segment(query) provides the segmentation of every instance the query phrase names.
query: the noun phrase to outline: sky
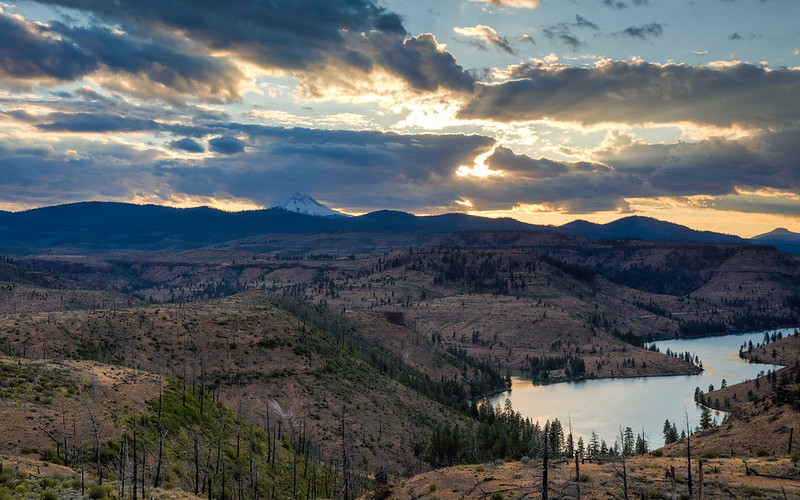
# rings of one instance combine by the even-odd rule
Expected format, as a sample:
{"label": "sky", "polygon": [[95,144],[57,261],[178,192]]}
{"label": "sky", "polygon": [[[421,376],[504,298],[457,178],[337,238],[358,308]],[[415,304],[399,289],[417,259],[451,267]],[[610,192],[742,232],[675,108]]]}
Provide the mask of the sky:
{"label": "sky", "polygon": [[355,215],[385,208],[423,214],[459,212],[559,225],[578,218],[603,223],[633,214],[749,237],[781,226],[800,233],[800,3],[796,0],[259,0],[146,0],[111,2],[105,0],[0,1],[0,210],[14,211],[88,200],[243,210],[279,205],[295,192],[306,193],[330,207]]}

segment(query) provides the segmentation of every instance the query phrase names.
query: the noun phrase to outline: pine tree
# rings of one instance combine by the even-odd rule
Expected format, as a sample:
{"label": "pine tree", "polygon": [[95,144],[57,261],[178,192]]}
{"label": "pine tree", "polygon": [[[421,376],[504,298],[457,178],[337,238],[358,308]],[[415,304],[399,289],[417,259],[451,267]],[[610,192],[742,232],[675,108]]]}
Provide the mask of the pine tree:
{"label": "pine tree", "polygon": [[635,440],[633,432],[630,427],[625,427],[624,434],[622,446],[622,450],[624,455],[632,455],[634,451]]}
{"label": "pine tree", "polygon": [[713,427],[713,421],[711,413],[709,409],[704,406],[701,413],[700,420],[700,428],[703,430],[707,430]]}
{"label": "pine tree", "polygon": [[591,458],[597,458],[599,455],[599,441],[597,433],[594,431],[592,431],[589,443],[587,450],[588,456]]}

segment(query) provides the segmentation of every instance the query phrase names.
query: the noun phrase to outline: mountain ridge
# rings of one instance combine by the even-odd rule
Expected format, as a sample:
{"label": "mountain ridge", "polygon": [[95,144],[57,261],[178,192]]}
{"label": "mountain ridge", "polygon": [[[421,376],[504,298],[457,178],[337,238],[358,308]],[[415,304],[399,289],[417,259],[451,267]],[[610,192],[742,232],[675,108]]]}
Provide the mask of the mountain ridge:
{"label": "mountain ridge", "polygon": [[596,239],[635,239],[740,244],[749,243],[773,245],[784,251],[800,252],[800,240],[783,241],[778,238],[769,238],[775,231],[748,240],[734,235],[692,229],[678,224],[642,216],[629,216],[604,224],[598,224],[579,219],[560,226],[535,225],[509,218],[491,218],[459,213],[419,216],[397,210],[381,210],[354,217],[312,215],[276,207],[266,209],[232,212],[209,207],[176,208],[158,205],[139,205],[116,202],[88,201],[0,214],[0,234],[4,251],[65,251],[71,249],[109,250],[118,249],[180,249],[197,248],[261,234],[283,234],[357,232],[428,234],[448,234],[467,231],[538,231],[586,237]]}

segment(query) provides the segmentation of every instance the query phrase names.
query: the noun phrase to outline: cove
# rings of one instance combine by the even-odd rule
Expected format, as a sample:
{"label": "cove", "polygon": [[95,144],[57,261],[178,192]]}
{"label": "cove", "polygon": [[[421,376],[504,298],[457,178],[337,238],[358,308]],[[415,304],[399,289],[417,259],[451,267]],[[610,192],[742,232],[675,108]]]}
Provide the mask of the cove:
{"label": "cove", "polygon": [[[644,433],[652,450],[663,445],[663,425],[666,418],[677,425],[679,430],[684,429],[687,412],[691,429],[698,427],[701,408],[693,400],[696,386],[707,393],[710,384],[719,389],[724,378],[729,385],[756,378],[759,373],[781,368],[777,365],[749,363],[739,358],[739,347],[750,340],[755,345],[764,341],[764,332],[693,339],[661,341],[655,343],[663,354],[668,348],[674,352],[690,352],[697,355],[703,364],[704,371],[697,375],[605,379],[538,385],[526,379],[513,377],[511,390],[486,399],[493,405],[503,405],[508,398],[514,409],[524,417],[540,423],[557,418],[561,421],[566,435],[570,421],[576,441],[579,435],[587,442],[593,430],[609,445],[613,444],[620,428],[631,427],[635,434]],[[794,333],[793,329],[778,330],[785,336]],[[715,411],[715,418],[721,422],[723,415]]]}

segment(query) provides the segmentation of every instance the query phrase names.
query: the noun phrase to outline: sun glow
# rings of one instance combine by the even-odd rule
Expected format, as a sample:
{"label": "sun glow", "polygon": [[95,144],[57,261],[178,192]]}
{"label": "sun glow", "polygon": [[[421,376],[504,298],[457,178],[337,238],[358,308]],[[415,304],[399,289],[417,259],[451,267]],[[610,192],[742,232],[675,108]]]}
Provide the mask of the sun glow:
{"label": "sun glow", "polygon": [[501,144],[498,142],[488,151],[477,156],[472,167],[464,165],[459,166],[456,171],[457,176],[462,177],[471,176],[481,178],[486,178],[492,176],[502,176],[504,175],[502,170],[491,170],[489,166],[484,162],[492,155]]}

